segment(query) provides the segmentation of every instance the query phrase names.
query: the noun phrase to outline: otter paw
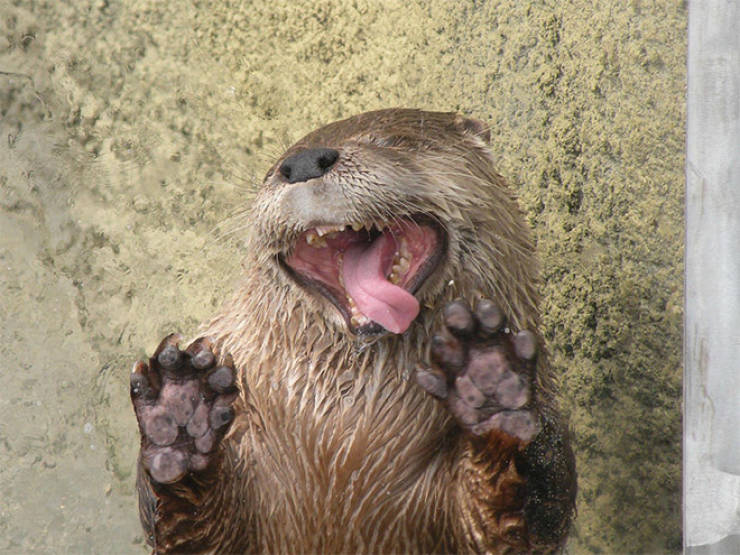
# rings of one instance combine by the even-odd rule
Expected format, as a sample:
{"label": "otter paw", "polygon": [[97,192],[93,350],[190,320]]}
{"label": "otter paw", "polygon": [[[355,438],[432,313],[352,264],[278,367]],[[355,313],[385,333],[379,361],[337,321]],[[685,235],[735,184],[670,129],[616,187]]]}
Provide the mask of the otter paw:
{"label": "otter paw", "polygon": [[539,431],[538,418],[532,407],[532,386],[537,350],[536,336],[527,330],[513,334],[506,328],[503,314],[499,307],[489,300],[481,299],[473,312],[465,301],[459,300],[447,304],[443,313],[444,327],[432,339],[431,353],[433,368],[416,370],[416,382],[429,393],[444,401],[460,425],[477,436],[497,429],[528,443]]}
{"label": "otter paw", "polygon": [[235,383],[236,376],[230,357],[224,365],[217,366],[210,342],[207,338],[199,338],[183,351],[177,347],[181,336],[173,334],[163,340],[148,363],[140,361],[135,364],[131,376],[131,396],[141,433],[141,452],[142,462],[154,481],[165,484],[179,481],[189,472],[203,471],[211,462],[219,442],[226,432],[234,418],[234,411],[231,405],[238,393]]}

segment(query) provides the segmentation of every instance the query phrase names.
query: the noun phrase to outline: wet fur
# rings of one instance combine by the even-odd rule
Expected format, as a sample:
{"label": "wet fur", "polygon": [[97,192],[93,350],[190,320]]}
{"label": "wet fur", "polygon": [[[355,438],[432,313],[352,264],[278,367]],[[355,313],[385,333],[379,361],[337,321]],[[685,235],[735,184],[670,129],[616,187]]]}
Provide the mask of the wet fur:
{"label": "wet fur", "polygon": [[[537,264],[526,226],[513,196],[494,169],[483,126],[454,114],[390,110],[365,114],[321,128],[294,145],[269,172],[248,216],[251,225],[243,284],[202,332],[212,337],[220,354],[232,353],[242,389],[236,420],[223,445],[223,461],[209,488],[194,503],[202,503],[200,523],[191,528],[220,551],[321,552],[360,552],[503,551],[512,547],[551,550],[562,546],[571,516],[575,478],[570,451],[555,412],[554,389],[546,354],[539,355],[536,379],[536,404],[554,423],[551,431],[564,446],[558,461],[538,463],[542,457],[499,437],[480,447],[457,427],[445,407],[418,387],[412,377],[417,364],[428,361],[429,340],[445,302],[460,297],[472,300],[485,295],[500,304],[514,329],[538,330]],[[420,213],[434,217],[447,231],[447,256],[418,293],[422,312],[405,334],[366,338],[350,335],[337,309],[322,296],[298,286],[279,266],[276,258],[290,246],[300,232],[318,224],[382,221]],[[545,530],[516,545],[497,538],[496,510],[482,509],[479,497],[491,497],[509,472],[516,487],[538,465],[556,465],[565,475],[565,485],[549,497],[561,500]],[[333,147],[341,152],[336,168],[321,178],[291,185],[280,182],[276,171],[282,159],[305,147]],[[154,507],[157,492],[148,495]]]}

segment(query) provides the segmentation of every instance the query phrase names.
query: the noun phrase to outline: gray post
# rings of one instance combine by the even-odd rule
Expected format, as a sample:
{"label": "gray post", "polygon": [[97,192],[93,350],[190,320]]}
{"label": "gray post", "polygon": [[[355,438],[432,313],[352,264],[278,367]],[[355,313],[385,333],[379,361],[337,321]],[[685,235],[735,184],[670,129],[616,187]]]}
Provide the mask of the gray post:
{"label": "gray post", "polygon": [[689,22],[686,234],[684,426],[684,552],[691,554],[740,553],[740,2],[736,0],[689,1]]}

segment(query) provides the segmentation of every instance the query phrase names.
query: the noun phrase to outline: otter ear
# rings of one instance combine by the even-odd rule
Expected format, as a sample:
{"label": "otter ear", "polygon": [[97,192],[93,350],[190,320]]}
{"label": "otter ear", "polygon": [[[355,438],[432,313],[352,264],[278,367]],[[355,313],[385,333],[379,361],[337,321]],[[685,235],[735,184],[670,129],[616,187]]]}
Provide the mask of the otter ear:
{"label": "otter ear", "polygon": [[486,144],[490,144],[490,129],[488,125],[482,121],[477,119],[463,117],[458,115],[455,120],[455,124],[457,128],[465,133],[478,137],[481,140]]}

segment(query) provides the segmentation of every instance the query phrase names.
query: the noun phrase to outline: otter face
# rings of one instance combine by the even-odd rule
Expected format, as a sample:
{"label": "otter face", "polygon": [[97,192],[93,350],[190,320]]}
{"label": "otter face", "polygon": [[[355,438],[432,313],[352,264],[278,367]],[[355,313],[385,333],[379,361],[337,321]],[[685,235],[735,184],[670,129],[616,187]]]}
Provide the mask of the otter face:
{"label": "otter face", "polygon": [[451,227],[459,229],[463,212],[475,204],[475,189],[460,192],[461,178],[444,179],[444,171],[452,175],[463,170],[450,166],[449,159],[463,165],[465,157],[483,159],[482,125],[452,114],[423,112],[415,110],[388,110],[364,114],[331,124],[310,134],[289,149],[269,171],[254,206],[260,245],[271,245],[266,255],[277,265],[282,276],[301,286],[311,305],[330,303],[337,311],[352,334],[367,335],[389,332],[399,334],[405,332],[420,312],[420,299],[433,293],[444,279],[450,251]]}

